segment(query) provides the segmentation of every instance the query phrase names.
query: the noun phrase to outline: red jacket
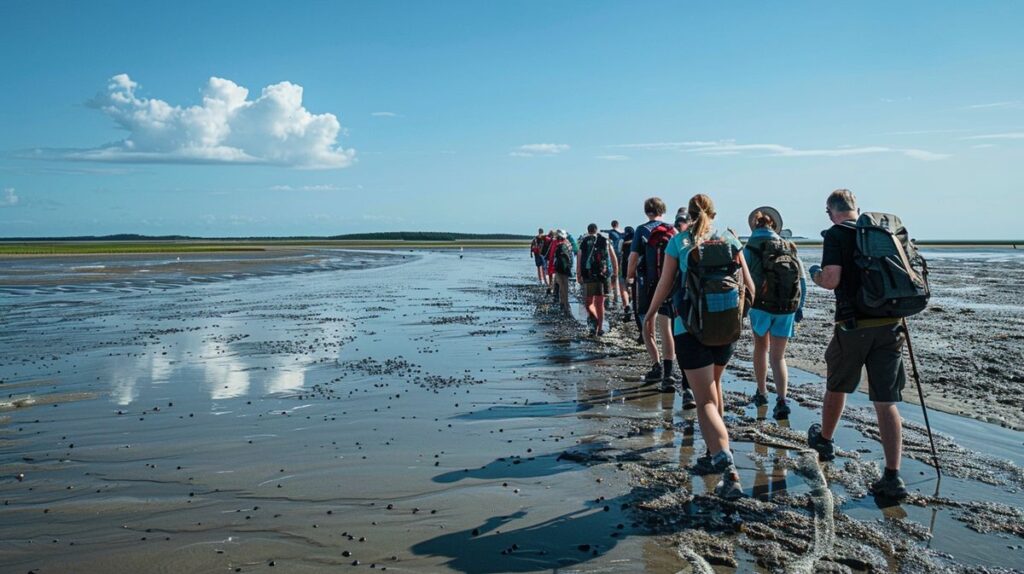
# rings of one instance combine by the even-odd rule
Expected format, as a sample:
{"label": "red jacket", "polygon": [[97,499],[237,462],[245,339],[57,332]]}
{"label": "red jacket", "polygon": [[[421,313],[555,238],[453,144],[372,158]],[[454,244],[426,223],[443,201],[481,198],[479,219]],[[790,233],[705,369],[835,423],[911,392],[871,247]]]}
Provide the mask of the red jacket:
{"label": "red jacket", "polygon": [[567,239],[556,238],[551,244],[547,256],[547,273],[551,275],[555,274],[555,254],[559,246],[564,243],[568,243]]}

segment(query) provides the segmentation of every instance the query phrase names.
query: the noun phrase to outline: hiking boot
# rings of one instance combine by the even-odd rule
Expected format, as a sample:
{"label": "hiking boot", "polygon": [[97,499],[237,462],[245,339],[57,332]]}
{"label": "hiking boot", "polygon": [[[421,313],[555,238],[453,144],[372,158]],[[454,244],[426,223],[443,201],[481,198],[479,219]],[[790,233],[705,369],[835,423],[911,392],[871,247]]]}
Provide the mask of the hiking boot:
{"label": "hiking boot", "polygon": [[733,459],[732,454],[728,451],[720,451],[717,455],[713,456],[708,452],[698,458],[690,470],[693,474],[702,476],[724,472],[733,466]]}
{"label": "hiking boot", "polygon": [[904,482],[897,472],[893,472],[886,469],[880,479],[872,483],[869,489],[873,495],[883,497],[894,500],[901,500],[905,498],[909,495]]}
{"label": "hiking boot", "polygon": [[743,492],[735,466],[730,466],[722,475],[722,479],[717,485],[714,492],[717,496],[727,500],[735,500],[746,496]]}
{"label": "hiking boot", "polygon": [[813,423],[808,431],[808,445],[819,453],[819,461],[832,461],[835,457],[835,446],[833,440],[826,439],[821,435],[822,427],[820,423]]}
{"label": "hiking boot", "polygon": [[773,418],[777,420],[785,420],[789,417],[791,410],[786,399],[781,398],[777,400],[773,410]]}
{"label": "hiking boot", "polygon": [[663,380],[673,383],[680,383],[682,379],[674,372],[675,362],[674,360],[662,360]]}
{"label": "hiking boot", "polygon": [[674,393],[676,390],[675,386],[675,382],[670,378],[663,378],[659,387],[660,392],[665,393]]}
{"label": "hiking boot", "polygon": [[681,396],[682,398],[682,406],[683,410],[690,410],[695,409],[697,405],[692,390],[688,388],[683,389]]}
{"label": "hiking boot", "polygon": [[645,374],[644,379],[647,382],[657,382],[663,380],[663,369],[661,363],[654,363],[649,371]]}
{"label": "hiking boot", "polygon": [[753,405],[758,406],[764,406],[768,404],[768,399],[767,395],[759,392],[755,392],[753,396],[751,401]]}
{"label": "hiking boot", "polygon": [[702,476],[715,473],[712,463],[712,457],[708,451],[704,454],[697,458],[693,465],[690,468],[690,472],[695,475]]}
{"label": "hiking boot", "polygon": [[629,307],[627,306],[626,306],[623,311],[622,320],[624,322],[628,322],[632,320],[632,313]]}

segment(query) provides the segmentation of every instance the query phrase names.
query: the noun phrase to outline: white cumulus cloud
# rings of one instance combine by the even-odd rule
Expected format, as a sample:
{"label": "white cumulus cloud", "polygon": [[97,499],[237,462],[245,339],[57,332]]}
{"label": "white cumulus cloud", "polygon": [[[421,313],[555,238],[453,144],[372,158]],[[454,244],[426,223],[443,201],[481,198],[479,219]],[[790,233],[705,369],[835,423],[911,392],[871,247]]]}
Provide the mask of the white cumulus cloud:
{"label": "white cumulus cloud", "polygon": [[2,194],[0,194],[0,207],[11,207],[17,205],[19,201],[19,197],[15,194],[15,189],[10,187],[2,190]]}
{"label": "white cumulus cloud", "polygon": [[227,79],[211,77],[203,89],[201,104],[183,107],[158,99],[139,96],[140,86],[125,73],[110,78],[106,91],[97,95],[89,105],[102,111],[129,134],[125,139],[102,147],[66,152],[63,157],[70,159],[118,162],[214,163],[262,164],[309,168],[343,168],[354,162],[354,150],[341,148],[337,140],[342,129],[337,117],[332,113],[314,114],[303,107],[303,87],[286,81],[264,87],[258,97],[249,100],[249,90]]}

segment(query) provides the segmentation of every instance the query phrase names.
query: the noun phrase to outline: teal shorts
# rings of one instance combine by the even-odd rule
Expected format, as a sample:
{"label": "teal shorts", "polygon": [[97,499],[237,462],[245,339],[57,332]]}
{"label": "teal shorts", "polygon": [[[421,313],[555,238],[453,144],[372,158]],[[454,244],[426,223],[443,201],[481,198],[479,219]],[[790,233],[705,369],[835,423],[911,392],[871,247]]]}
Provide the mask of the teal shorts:
{"label": "teal shorts", "polygon": [[757,309],[750,309],[749,314],[751,328],[755,335],[763,337],[767,332],[776,337],[789,338],[795,334],[795,313],[779,314],[775,314],[765,311]]}

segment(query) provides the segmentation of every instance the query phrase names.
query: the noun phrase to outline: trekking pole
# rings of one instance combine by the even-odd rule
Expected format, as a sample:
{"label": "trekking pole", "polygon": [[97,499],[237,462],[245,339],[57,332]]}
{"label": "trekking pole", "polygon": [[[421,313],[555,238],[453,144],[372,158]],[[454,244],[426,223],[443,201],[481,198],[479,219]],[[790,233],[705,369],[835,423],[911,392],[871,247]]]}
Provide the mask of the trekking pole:
{"label": "trekking pole", "polygon": [[914,353],[912,347],[911,338],[906,320],[904,317],[902,320],[902,327],[906,337],[907,347],[912,367],[912,371],[917,387],[925,424],[930,444],[933,462],[937,475],[937,481],[936,489],[938,489],[938,482],[941,482],[941,470],[929,421],[927,409]]}

